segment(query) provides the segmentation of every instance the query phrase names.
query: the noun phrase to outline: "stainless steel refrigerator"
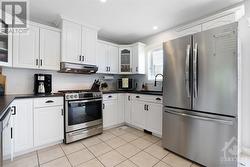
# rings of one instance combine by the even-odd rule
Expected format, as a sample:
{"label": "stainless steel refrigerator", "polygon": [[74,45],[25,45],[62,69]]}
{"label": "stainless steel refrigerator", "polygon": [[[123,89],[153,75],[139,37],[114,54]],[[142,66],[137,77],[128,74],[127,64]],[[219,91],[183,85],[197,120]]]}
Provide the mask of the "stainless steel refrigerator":
{"label": "stainless steel refrigerator", "polygon": [[233,23],[228,25],[216,28],[206,31],[172,40],[164,43],[164,75],[163,84],[164,96],[163,100],[164,105],[163,114],[163,146],[167,149],[195,162],[208,167],[237,167],[237,130],[238,74],[238,23]]}

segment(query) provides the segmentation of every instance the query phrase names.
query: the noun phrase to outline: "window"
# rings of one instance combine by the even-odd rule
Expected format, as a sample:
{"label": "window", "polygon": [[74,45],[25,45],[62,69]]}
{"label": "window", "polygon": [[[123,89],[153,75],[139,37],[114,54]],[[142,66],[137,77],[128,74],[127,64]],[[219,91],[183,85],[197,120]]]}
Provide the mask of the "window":
{"label": "window", "polygon": [[[155,79],[155,75],[158,74],[163,74],[163,52],[162,48],[156,48],[158,49],[154,49],[149,52],[148,59],[148,80],[153,80]],[[158,79],[157,77],[157,80],[162,80],[162,78],[160,75]]]}

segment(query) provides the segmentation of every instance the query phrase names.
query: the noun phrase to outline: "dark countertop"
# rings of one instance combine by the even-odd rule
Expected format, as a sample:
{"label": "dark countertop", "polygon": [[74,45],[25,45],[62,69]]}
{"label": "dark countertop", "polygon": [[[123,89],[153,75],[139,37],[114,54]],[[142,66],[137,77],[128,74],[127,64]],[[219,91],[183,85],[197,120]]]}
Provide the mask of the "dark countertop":
{"label": "dark countertop", "polygon": [[0,119],[1,119],[3,115],[4,115],[12,101],[15,99],[31,98],[35,98],[50,97],[59,97],[64,95],[57,93],[55,94],[40,95],[28,94],[24,94],[10,95],[0,96]]}
{"label": "dark countertop", "polygon": [[151,95],[155,95],[162,96],[163,94],[163,92],[161,91],[141,91],[137,90],[129,91],[115,90],[110,90],[108,91],[103,91],[103,94],[107,94],[122,93],[129,93],[140,94]]}

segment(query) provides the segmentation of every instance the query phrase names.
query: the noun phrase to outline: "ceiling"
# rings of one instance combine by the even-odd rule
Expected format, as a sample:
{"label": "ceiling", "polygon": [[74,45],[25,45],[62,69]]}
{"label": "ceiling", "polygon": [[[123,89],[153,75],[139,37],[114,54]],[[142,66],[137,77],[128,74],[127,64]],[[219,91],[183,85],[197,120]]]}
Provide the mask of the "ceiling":
{"label": "ceiling", "polygon": [[[105,3],[101,3],[100,0],[30,0],[30,16],[31,20],[46,24],[50,24],[56,21],[56,20],[60,14],[69,18],[100,27],[99,38],[114,42],[121,44],[124,44],[136,42],[141,39],[152,35],[181,24],[186,23],[213,13],[221,9],[229,7],[243,0],[109,0]],[[153,30],[153,26],[158,26],[157,30]]]}

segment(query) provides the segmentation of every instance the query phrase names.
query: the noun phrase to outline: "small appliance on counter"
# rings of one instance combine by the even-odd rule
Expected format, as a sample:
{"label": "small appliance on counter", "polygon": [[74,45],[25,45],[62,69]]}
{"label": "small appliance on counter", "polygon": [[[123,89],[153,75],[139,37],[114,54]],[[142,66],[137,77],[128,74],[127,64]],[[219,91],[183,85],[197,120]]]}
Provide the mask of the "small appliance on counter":
{"label": "small appliance on counter", "polygon": [[117,89],[120,90],[134,90],[135,88],[135,83],[133,79],[129,78],[121,78],[119,79],[118,80]]}
{"label": "small appliance on counter", "polygon": [[35,74],[34,77],[34,94],[50,94],[52,91],[52,75],[48,74]]}
{"label": "small appliance on counter", "polygon": [[91,88],[91,90],[95,91],[99,91],[100,89],[100,84],[101,84],[99,79],[97,80],[95,80]]}

